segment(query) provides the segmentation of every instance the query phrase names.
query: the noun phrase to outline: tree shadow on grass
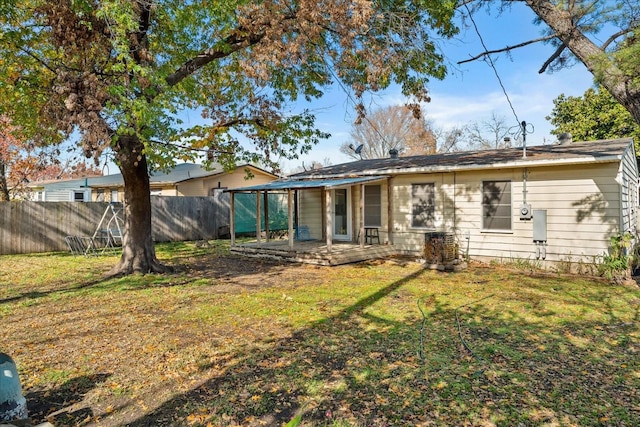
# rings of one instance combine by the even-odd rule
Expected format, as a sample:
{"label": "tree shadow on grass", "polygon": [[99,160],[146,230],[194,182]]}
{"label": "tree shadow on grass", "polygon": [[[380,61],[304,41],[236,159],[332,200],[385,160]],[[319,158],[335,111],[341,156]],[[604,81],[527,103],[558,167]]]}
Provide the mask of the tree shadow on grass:
{"label": "tree shadow on grass", "polygon": [[[162,402],[154,401],[161,393],[146,395],[146,406],[156,408],[150,412],[120,411],[96,414],[103,426],[179,426],[281,425],[300,413],[305,425],[321,426],[340,425],[378,426],[491,424],[506,425],[639,425],[640,415],[633,403],[640,400],[640,380],[634,373],[640,370],[639,316],[640,298],[627,297],[636,310],[619,317],[619,302],[600,296],[596,286],[577,300],[569,280],[553,279],[558,285],[540,284],[535,294],[532,282],[522,285],[533,288],[516,299],[512,293],[500,294],[500,279],[495,277],[477,282],[477,276],[471,276],[462,295],[468,305],[456,307],[451,298],[435,294],[430,288],[431,273],[420,270],[366,295],[352,305],[283,338],[260,340],[234,350],[208,353],[198,364],[201,378],[186,391],[176,391],[173,398]],[[545,323],[539,319],[554,316],[564,319],[564,314],[546,303],[554,299],[587,309],[598,308],[607,321],[590,320],[589,315],[568,317],[566,321]],[[80,425],[88,414],[71,411],[65,419],[60,415],[56,425]],[[416,312],[403,318],[398,310],[387,315],[384,310],[396,303],[406,311],[408,306]],[[421,324],[415,299],[421,298],[428,315]],[[277,268],[266,264],[261,267],[275,274]],[[477,357],[462,346],[462,337]],[[385,299],[383,310],[373,306]],[[401,289],[411,282],[413,292]],[[495,297],[472,303],[492,293]],[[511,310],[514,304],[528,309]],[[211,347],[221,344],[212,338]],[[423,349],[424,361],[418,356]]]}
{"label": "tree shadow on grass", "polygon": [[[362,299],[330,318],[318,322],[294,334],[288,338],[269,343],[258,351],[249,349],[244,353],[226,355],[235,367],[232,372],[211,379],[199,386],[164,403],[156,410],[134,421],[125,423],[130,426],[177,425],[182,424],[186,412],[193,411],[203,417],[210,415],[220,423],[229,424],[237,423],[246,424],[279,425],[290,420],[302,409],[300,402],[307,400],[310,393],[297,381],[302,380],[322,381],[339,376],[339,372],[347,366],[350,351],[346,352],[342,349],[333,349],[346,336],[342,335],[350,329],[351,318],[362,315],[366,308],[397,290],[410,281],[420,276],[424,272],[418,271],[399,280]],[[384,335],[370,333],[366,340],[368,344],[373,339],[380,351],[384,351]],[[349,340],[354,346],[353,351],[358,351],[356,347],[361,328],[352,324]],[[392,328],[404,327],[404,325],[378,319]],[[214,368],[215,363],[200,367],[204,371]],[[326,414],[322,414],[312,411],[314,418],[324,418]],[[211,413],[202,412],[209,405],[213,405]]]}
{"label": "tree shadow on grass", "polygon": [[35,391],[26,394],[27,406],[30,418],[36,420],[44,420],[46,419],[55,425],[79,425],[83,420],[90,419],[93,415],[93,410],[89,407],[83,407],[77,404],[82,402],[87,393],[112,375],[105,373],[77,377],[69,380],[54,389],[50,389]]}
{"label": "tree shadow on grass", "polygon": [[257,260],[252,263],[241,257],[229,256],[220,256],[216,254],[201,254],[197,256],[188,258],[191,262],[187,264],[177,262],[173,258],[170,265],[175,271],[171,274],[157,275],[158,280],[150,282],[147,277],[140,276],[142,285],[138,286],[135,275],[123,277],[116,275],[105,275],[95,280],[43,291],[34,291],[24,292],[14,296],[0,299],[0,305],[28,300],[34,300],[54,295],[60,295],[91,288],[107,288],[111,286],[119,286],[122,282],[127,283],[130,290],[137,290],[143,288],[181,286],[189,284],[196,278],[210,279],[219,278],[233,280],[238,277],[244,277],[251,276],[256,277],[256,286],[247,286],[247,288],[256,287],[264,287],[264,280],[258,279],[267,275],[275,275],[282,274],[292,264],[274,260]]}
{"label": "tree shadow on grass", "polygon": [[97,286],[111,279],[108,276],[97,280],[86,282],[79,284],[60,289],[53,289],[45,291],[37,291],[25,292],[8,298],[0,299],[0,304],[12,303],[24,300],[33,300],[45,297],[78,291],[83,289]]}
{"label": "tree shadow on grass", "polygon": [[[630,402],[638,401],[640,380],[632,375],[640,368],[637,324],[621,321],[606,303],[610,318],[609,326],[586,320],[577,324],[565,323],[552,328],[532,321],[520,312],[504,312],[499,301],[487,301],[462,307],[452,307],[433,296],[428,301],[430,313],[424,322],[395,320],[394,316],[372,314],[368,309],[384,298],[403,298],[397,291],[410,281],[420,278],[424,271],[418,271],[363,298],[351,306],[286,338],[260,343],[217,358],[201,366],[202,375],[209,377],[198,386],[163,403],[153,411],[134,420],[122,421],[119,425],[141,426],[200,425],[282,425],[299,413],[306,425],[341,425],[394,426],[429,424],[451,425],[492,423],[534,425],[549,423],[589,424],[633,425],[640,420],[640,415]],[[548,315],[544,306],[530,308],[543,316]],[[462,339],[474,350],[472,354],[463,346]],[[425,359],[418,357],[421,341]]]}

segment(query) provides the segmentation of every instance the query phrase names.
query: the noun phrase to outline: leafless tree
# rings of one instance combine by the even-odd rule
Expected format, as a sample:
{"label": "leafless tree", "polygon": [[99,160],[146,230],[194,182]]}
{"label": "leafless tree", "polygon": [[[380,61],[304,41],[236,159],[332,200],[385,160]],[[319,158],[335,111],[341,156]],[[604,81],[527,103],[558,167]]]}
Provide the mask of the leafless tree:
{"label": "leafless tree", "polygon": [[403,155],[413,155],[432,154],[436,152],[436,137],[431,128],[431,123],[422,116],[416,117],[411,109],[401,105],[393,105],[375,110],[369,114],[361,121],[353,126],[350,135],[350,140],[342,144],[339,151],[355,159],[370,159],[387,157],[390,150],[395,149]]}

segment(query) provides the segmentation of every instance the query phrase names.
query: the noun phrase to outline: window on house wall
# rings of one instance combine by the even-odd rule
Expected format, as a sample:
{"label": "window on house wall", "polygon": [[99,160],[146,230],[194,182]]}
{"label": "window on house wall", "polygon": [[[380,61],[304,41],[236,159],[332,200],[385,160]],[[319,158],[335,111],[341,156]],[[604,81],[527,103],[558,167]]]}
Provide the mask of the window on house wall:
{"label": "window on house wall", "polygon": [[432,183],[428,183],[424,184],[412,184],[411,196],[412,212],[412,227],[421,228],[433,228],[435,225],[435,185]]}
{"label": "window on house wall", "polygon": [[511,230],[511,218],[512,214],[511,197],[511,181],[483,181],[482,224],[483,229],[488,230]]}
{"label": "window on house wall", "polygon": [[111,202],[118,202],[118,190],[112,190],[111,193]]}
{"label": "window on house wall", "polygon": [[364,226],[379,227],[382,225],[382,216],[381,212],[382,208],[381,197],[381,185],[366,185],[364,188]]}
{"label": "window on house wall", "polygon": [[104,189],[99,189],[98,191],[97,189],[96,201],[101,202],[105,201],[105,198]]}
{"label": "window on house wall", "polygon": [[79,202],[83,202],[88,201],[88,192],[84,190],[73,190],[72,193],[72,201]]}

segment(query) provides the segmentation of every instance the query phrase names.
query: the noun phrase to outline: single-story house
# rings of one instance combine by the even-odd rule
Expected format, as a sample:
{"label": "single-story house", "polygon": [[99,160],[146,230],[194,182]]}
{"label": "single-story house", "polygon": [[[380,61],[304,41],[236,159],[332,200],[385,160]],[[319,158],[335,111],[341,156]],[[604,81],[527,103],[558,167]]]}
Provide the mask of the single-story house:
{"label": "single-story house", "polygon": [[[439,248],[441,261],[452,250],[478,260],[537,260],[541,263],[580,262],[591,263],[609,250],[611,237],[620,233],[637,234],[638,192],[638,167],[633,141],[627,138],[507,149],[444,153],[432,155],[361,160],[300,173],[279,181],[230,190],[233,211],[233,194],[251,192],[256,193],[259,218],[261,193],[286,192],[289,203],[289,233],[287,242],[264,240],[259,235],[255,243],[236,243],[232,234],[232,250],[244,254],[262,253],[302,261],[306,258],[328,264],[358,260],[355,251],[390,249],[399,254],[429,256],[428,251]],[[340,261],[326,254],[335,253],[343,242],[351,244],[349,256]],[[314,247],[308,245],[313,240],[319,244]]]}
{"label": "single-story house", "polygon": [[[278,176],[262,169],[248,164],[238,166],[234,171],[225,171],[221,165],[213,165],[207,170],[201,165],[190,163],[178,164],[168,172],[152,172],[150,176],[150,187],[151,195],[172,196],[211,196],[224,189],[263,184],[275,180]],[[32,200],[43,201],[97,201],[120,202],[124,200],[124,181],[120,173],[108,175],[73,179],[36,182],[29,185],[32,191]]]}

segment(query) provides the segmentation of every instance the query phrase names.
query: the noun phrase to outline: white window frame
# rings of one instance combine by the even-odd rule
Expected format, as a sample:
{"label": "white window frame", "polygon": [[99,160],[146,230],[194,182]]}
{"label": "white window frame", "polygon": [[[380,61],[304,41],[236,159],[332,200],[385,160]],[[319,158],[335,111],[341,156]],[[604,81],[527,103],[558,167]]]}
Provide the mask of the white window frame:
{"label": "white window frame", "polygon": [[[90,196],[91,192],[90,189],[76,189],[70,191],[70,201],[75,202],[86,202],[90,201]],[[82,200],[81,200],[75,196],[78,194],[82,194]]]}

